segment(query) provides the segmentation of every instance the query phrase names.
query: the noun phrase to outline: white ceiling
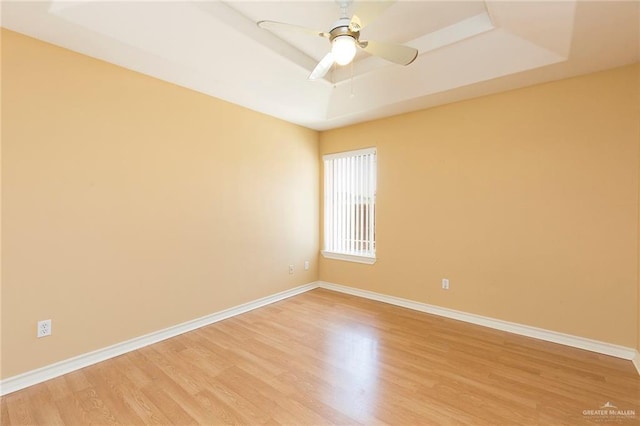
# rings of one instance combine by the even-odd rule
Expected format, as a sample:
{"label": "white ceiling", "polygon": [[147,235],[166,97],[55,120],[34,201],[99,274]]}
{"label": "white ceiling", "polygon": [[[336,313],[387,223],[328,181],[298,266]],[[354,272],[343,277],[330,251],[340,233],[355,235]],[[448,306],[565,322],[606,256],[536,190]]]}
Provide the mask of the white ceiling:
{"label": "white ceiling", "polygon": [[361,39],[402,43],[419,49],[420,53],[414,64],[404,67],[361,53],[351,66],[337,68],[320,81],[310,82],[306,77],[330,47],[326,39],[295,33],[271,33],[256,26],[255,22],[264,19],[290,23],[325,31],[341,16],[335,1],[93,1],[22,1],[2,1],[0,20],[3,27],[295,123],[318,130],[323,130],[534,84],[624,65],[640,61],[640,1],[397,1],[361,32]]}

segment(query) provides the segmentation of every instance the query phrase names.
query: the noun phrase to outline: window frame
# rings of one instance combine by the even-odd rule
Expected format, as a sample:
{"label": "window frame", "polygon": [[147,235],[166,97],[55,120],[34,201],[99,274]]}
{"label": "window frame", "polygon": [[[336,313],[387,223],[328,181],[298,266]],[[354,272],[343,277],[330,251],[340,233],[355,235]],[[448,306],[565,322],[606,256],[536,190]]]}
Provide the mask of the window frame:
{"label": "window frame", "polygon": [[[377,147],[367,148],[327,154],[323,155],[323,248],[320,253],[325,258],[367,264],[373,264],[377,261],[375,231],[376,223],[377,185]],[[368,188],[362,187],[360,191],[350,191],[361,198],[364,196],[373,199],[366,204],[365,215],[372,222],[364,222],[362,207],[359,216],[356,212],[356,222],[361,231],[371,226],[373,228],[370,237],[365,240],[360,236],[361,244],[370,244],[373,248],[362,253],[351,251],[344,251],[327,250],[328,230],[328,216],[336,217],[336,210],[329,211],[329,196],[335,197],[335,187],[328,188],[327,161],[345,158],[351,158],[373,154],[372,163],[372,175],[367,179],[363,178],[364,168],[352,176],[355,181],[361,183],[367,180],[367,184],[372,184],[373,188]],[[347,231],[342,230],[341,240],[348,240]],[[326,193],[329,188],[331,194]],[[364,195],[366,191],[371,194]],[[344,209],[343,214],[349,210]],[[331,225],[336,226],[337,221]],[[352,180],[349,185],[354,185]],[[365,206],[361,201],[360,206]],[[352,235],[351,239],[356,240]],[[343,178],[343,182],[348,180]]]}

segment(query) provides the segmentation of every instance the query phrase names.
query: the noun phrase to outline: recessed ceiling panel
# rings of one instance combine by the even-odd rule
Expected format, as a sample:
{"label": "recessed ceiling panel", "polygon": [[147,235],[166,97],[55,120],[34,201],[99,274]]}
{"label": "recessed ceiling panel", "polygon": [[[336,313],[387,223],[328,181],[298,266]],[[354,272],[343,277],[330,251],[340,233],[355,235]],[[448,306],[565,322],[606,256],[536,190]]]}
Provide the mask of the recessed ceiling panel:
{"label": "recessed ceiling panel", "polygon": [[256,26],[256,21],[266,19],[296,24],[327,31],[341,14],[335,1],[167,1],[161,0],[127,1],[5,1],[0,2],[3,27],[112,63],[292,122],[321,130],[496,92],[629,64],[640,61],[640,3],[636,1],[577,1],[573,0],[521,1],[397,1],[361,32],[363,39],[406,44],[419,49],[420,54],[414,63],[405,68],[365,54],[356,57],[352,81],[350,67],[339,68],[324,80],[309,82],[306,78],[317,62],[329,49],[328,41],[320,37],[302,37],[298,34],[274,34]]}

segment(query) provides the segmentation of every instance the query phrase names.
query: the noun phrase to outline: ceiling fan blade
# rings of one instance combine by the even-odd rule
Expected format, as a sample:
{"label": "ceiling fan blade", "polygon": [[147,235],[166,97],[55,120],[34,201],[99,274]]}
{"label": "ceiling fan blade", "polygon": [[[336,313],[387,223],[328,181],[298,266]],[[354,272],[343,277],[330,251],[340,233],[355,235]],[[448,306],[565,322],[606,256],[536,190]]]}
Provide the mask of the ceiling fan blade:
{"label": "ceiling fan blade", "polygon": [[403,45],[371,41],[361,41],[357,44],[366,52],[384,59],[391,62],[402,65],[409,65],[416,59],[419,53],[417,49]]}
{"label": "ceiling fan blade", "polygon": [[328,52],[322,59],[311,73],[308,78],[310,80],[316,80],[321,78],[325,76],[331,67],[334,63],[334,58],[332,52]]}
{"label": "ceiling fan blade", "polygon": [[256,23],[259,27],[271,31],[280,31],[278,30],[292,31],[318,36],[326,38],[329,38],[329,34],[322,31],[312,29],[296,25],[290,24],[274,21],[263,20]]}
{"label": "ceiling fan blade", "polygon": [[354,14],[349,25],[349,29],[354,32],[358,32],[363,28],[371,23],[397,0],[368,0],[370,1],[355,2]]}

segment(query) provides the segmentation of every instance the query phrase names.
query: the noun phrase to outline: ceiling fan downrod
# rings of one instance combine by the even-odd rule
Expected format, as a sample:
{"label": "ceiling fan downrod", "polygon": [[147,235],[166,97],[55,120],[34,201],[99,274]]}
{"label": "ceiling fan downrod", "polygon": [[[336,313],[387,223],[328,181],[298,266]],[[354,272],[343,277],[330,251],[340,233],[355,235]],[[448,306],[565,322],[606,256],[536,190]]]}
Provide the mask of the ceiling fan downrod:
{"label": "ceiling fan downrod", "polygon": [[351,5],[353,2],[353,0],[335,0],[335,1],[338,5],[341,11],[341,19],[349,18],[349,15],[348,10]]}

